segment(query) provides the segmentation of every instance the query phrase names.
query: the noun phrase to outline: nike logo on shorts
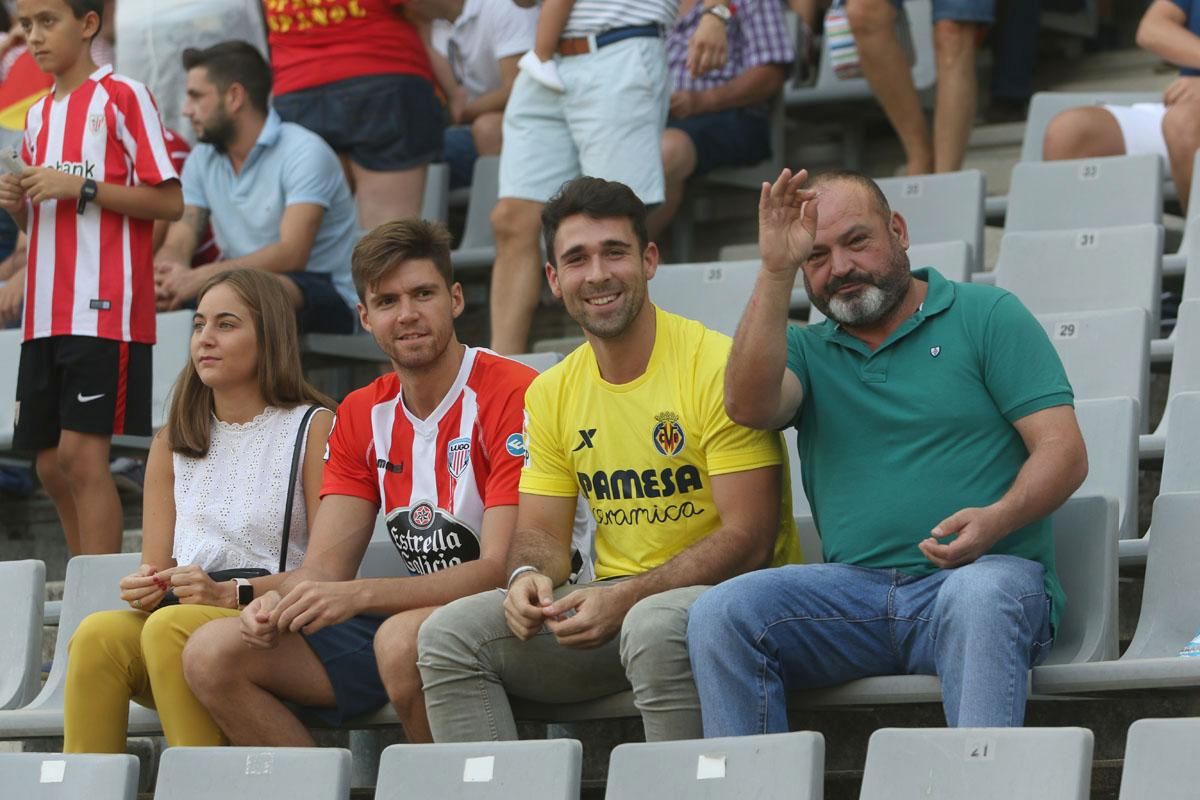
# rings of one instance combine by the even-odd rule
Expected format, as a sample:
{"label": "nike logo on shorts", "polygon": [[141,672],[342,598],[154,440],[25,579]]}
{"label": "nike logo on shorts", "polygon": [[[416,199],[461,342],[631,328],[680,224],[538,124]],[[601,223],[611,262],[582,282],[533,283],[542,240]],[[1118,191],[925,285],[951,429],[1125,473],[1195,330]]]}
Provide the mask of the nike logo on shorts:
{"label": "nike logo on shorts", "polygon": [[103,397],[104,393],[97,394],[93,395],[86,395],[86,396],[81,393],[77,394],[77,401],[80,403],[88,403],[94,401]]}

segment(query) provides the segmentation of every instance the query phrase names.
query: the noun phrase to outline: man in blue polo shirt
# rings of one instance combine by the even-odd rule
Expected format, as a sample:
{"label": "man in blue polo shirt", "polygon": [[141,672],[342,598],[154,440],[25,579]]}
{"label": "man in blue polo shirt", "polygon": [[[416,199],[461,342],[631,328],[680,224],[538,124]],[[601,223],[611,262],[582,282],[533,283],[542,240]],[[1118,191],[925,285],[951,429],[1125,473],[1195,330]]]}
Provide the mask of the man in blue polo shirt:
{"label": "man in blue polo shirt", "polygon": [[[227,41],[202,50],[186,49],[182,56],[187,75],[187,98],[183,107],[200,141],[185,163],[183,177],[185,210],[182,219],[172,224],[154,260],[159,308],[178,308],[190,304],[211,275],[239,267],[275,272],[297,311],[302,332],[350,333],[356,330],[356,295],[350,273],[350,256],[358,237],[355,207],[337,156],[319,136],[296,124],[283,122],[268,103],[271,87],[271,68],[252,45],[239,41]],[[210,218],[225,260],[190,269],[194,251]]]}
{"label": "man in blue polo shirt", "polygon": [[[737,333],[726,372],[726,408],[734,421],[759,429],[796,426],[806,492],[822,539],[825,564],[784,567],[744,574],[708,591],[691,609],[688,637],[706,737],[787,731],[786,690],[825,687],[876,674],[938,674],[948,723],[953,726],[1007,726],[1023,724],[1028,669],[1046,657],[1065,599],[1056,575],[1049,516],[1080,484],[1087,473],[1086,453],[1073,411],[1073,394],[1057,355],[1039,324],[1014,296],[995,287],[949,282],[933,269],[909,270],[907,225],[872,180],[855,173],[831,173],[802,188],[806,173],[785,171],[760,197],[761,271]],[[788,298],[798,269],[814,305],[829,319],[807,328],[787,327]]]}

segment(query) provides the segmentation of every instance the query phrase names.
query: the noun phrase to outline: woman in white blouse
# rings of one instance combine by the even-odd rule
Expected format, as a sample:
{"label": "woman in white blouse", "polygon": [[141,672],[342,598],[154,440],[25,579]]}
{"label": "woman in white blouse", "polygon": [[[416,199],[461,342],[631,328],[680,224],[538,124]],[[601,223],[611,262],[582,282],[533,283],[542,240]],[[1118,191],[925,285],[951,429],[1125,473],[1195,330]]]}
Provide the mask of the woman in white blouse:
{"label": "woman in white blouse", "polygon": [[[294,312],[277,277],[262,272],[238,269],[215,277],[200,291],[188,361],[175,385],[167,426],[154,437],[148,459],[144,492],[142,565],[120,582],[121,597],[131,609],[96,613],[85,619],[71,639],[67,673],[64,752],[125,752],[129,699],[157,709],[169,745],[199,746],[224,744],[223,735],[188,689],[179,658],[190,634],[209,620],[238,615],[239,603],[276,585],[278,575],[216,582],[207,573],[236,568],[262,568],[277,574],[281,563],[286,503],[292,504],[285,564],[289,570],[300,564],[319,501],[325,444],[334,416],[325,409],[311,415],[302,441],[299,429],[312,405],[332,407],[332,403],[306,382],[302,374]],[[294,490],[288,485],[296,442],[302,443]],[[179,605],[162,605],[169,589]]]}

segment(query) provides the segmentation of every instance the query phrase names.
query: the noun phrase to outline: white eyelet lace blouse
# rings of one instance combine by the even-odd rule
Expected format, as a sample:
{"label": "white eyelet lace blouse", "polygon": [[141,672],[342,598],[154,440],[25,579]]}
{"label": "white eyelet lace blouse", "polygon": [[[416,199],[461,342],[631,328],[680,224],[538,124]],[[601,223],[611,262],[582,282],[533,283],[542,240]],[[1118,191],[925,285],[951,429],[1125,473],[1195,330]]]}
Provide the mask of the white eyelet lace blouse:
{"label": "white eyelet lace blouse", "polygon": [[[296,434],[308,406],[302,405],[289,409],[269,407],[245,424],[225,423],[213,417],[209,454],[199,459],[173,453],[175,506],[176,510],[173,555],[180,566],[194,564],[209,572],[223,569],[257,567],[278,572],[285,501]],[[299,566],[307,545],[308,529],[303,481],[298,475],[295,488],[287,560],[289,571]],[[301,465],[306,449],[302,444]]]}

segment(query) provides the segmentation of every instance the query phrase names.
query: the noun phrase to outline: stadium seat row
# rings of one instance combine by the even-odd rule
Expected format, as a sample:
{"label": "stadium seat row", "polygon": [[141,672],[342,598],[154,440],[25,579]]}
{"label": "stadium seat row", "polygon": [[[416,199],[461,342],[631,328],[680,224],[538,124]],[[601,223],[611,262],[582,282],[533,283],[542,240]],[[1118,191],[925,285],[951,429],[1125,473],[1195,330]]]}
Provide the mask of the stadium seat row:
{"label": "stadium seat row", "polygon": [[[879,729],[869,738],[860,800],[918,797],[974,798],[978,800],[1086,800],[1090,796],[1093,736],[1087,728],[1044,728]],[[824,793],[825,738],[815,731],[733,738],[617,745],[610,756],[605,797],[622,800],[655,800],[668,796],[715,800],[820,800]],[[577,739],[391,746],[381,753],[375,796],[486,800],[578,800],[581,791],[582,745]],[[215,796],[254,797],[260,800],[349,800],[351,752],[340,748],[230,748],[168,748],[160,761],[155,792],[156,800],[198,800]],[[134,800],[138,781],[138,760],[132,755],[71,755],[25,753],[0,755],[0,784],[8,796],[46,800],[86,797],[90,800]],[[1200,737],[1200,719],[1142,719],[1129,728],[1120,793],[1121,800],[1139,800],[1192,797],[1194,756]]]}

